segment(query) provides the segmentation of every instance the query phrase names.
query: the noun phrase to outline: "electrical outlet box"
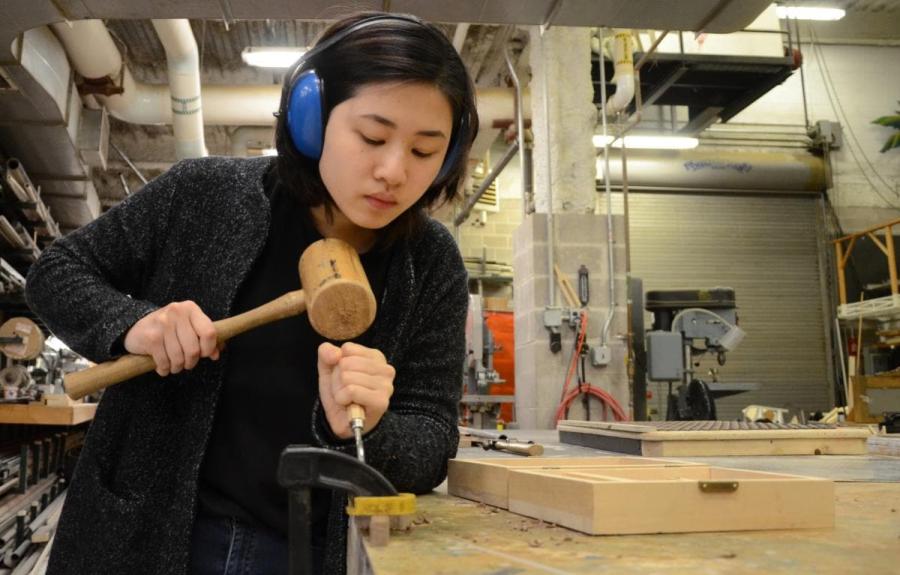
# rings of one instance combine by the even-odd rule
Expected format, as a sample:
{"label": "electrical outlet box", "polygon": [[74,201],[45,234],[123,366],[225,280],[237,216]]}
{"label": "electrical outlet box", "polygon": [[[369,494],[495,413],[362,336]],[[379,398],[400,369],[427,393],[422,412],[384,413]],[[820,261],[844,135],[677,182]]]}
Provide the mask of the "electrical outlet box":
{"label": "electrical outlet box", "polygon": [[548,328],[557,328],[562,325],[563,317],[563,313],[561,308],[545,308],[544,313],[544,326]]}
{"label": "electrical outlet box", "polygon": [[592,365],[596,367],[600,367],[608,365],[611,361],[611,350],[609,346],[601,345],[602,346],[591,347],[590,352],[590,360]]}

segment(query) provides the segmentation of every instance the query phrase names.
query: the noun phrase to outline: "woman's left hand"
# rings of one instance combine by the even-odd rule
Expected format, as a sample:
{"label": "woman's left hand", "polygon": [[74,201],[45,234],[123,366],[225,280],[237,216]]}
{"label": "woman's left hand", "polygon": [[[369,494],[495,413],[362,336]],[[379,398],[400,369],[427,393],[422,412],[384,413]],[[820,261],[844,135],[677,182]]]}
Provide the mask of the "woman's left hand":
{"label": "woman's left hand", "polygon": [[333,433],[339,438],[346,439],[354,437],[349,425],[347,409],[350,404],[356,404],[364,409],[366,415],[364,433],[375,427],[387,410],[392,393],[395,370],[380,351],[350,342],[344,343],[340,348],[327,342],[320,345],[318,349],[319,393],[324,413]]}

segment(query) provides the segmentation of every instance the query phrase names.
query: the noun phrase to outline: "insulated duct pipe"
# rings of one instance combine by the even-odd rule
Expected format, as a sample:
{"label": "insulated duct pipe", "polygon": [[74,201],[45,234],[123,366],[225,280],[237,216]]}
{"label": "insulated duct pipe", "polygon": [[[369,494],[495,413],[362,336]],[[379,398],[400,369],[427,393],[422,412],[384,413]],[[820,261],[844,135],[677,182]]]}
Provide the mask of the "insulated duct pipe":
{"label": "insulated duct pipe", "polygon": [[152,23],[166,52],[173,129],[176,143],[176,157],[180,159],[208,156],[204,140],[204,128],[199,65],[199,54],[196,41],[188,20],[184,19],[153,19]]}
{"label": "insulated duct pipe", "polygon": [[613,115],[627,108],[634,96],[635,90],[635,73],[633,60],[634,42],[630,30],[620,29],[615,29],[612,42],[612,55],[615,68],[614,81],[616,85],[616,91],[606,102],[606,111],[607,115]]}
{"label": "insulated duct pipe", "polygon": [[[61,41],[75,70],[82,76],[89,79],[110,77],[124,89],[122,94],[98,97],[114,117],[125,122],[140,124],[172,124],[173,120],[170,87],[165,85],[152,85],[135,81],[127,66],[123,66],[119,50],[102,21],[98,20],[83,20],[66,23],[53,24],[52,28]],[[203,121],[208,125],[236,125],[269,126],[274,124],[274,114],[280,101],[281,89],[279,85],[261,86],[208,86],[200,88],[203,105]]]}
{"label": "insulated duct pipe", "polygon": [[[122,94],[98,97],[114,117],[125,122],[139,124],[172,124],[171,94],[168,86],[147,84],[136,81],[122,60],[119,50],[103,22],[99,20],[82,20],[65,23],[52,24],[52,28],[62,43],[74,68],[81,76],[91,79],[110,77],[124,89]],[[281,94],[281,85],[249,86],[208,85],[200,87],[203,104],[203,120],[206,125],[254,126],[273,126]],[[479,121],[482,128],[472,147],[472,157],[479,157],[485,153],[496,137],[495,125],[515,119],[515,96],[512,90],[505,88],[479,88],[476,93]],[[530,93],[526,88],[522,92],[524,119],[530,119]]]}
{"label": "insulated duct pipe", "polygon": [[[817,193],[826,190],[826,164],[823,158],[804,152],[776,152],[713,150],[698,149],[673,151],[628,149],[627,174],[629,190],[651,189],[655,190],[716,191],[788,193],[806,192]],[[617,188],[622,182],[622,173],[618,150],[610,150],[611,160],[607,168],[602,158],[598,158],[598,178],[606,185],[605,173],[610,173],[609,184]]]}

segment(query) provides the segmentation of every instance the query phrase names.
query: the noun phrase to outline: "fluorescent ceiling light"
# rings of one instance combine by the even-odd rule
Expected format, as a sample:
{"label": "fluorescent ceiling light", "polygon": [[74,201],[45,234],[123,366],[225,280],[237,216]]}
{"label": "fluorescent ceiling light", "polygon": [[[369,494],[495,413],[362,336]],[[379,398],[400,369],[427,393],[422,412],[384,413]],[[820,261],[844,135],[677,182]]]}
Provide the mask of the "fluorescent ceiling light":
{"label": "fluorescent ceiling light", "polygon": [[245,63],[251,66],[273,68],[287,68],[294,64],[307,50],[306,48],[292,47],[247,47],[242,52],[242,58]]}
{"label": "fluorescent ceiling light", "polygon": [[[697,147],[699,143],[698,139],[693,137],[677,136],[628,135],[624,138],[626,147],[632,149],[692,149]],[[598,148],[602,148],[605,144],[615,148],[622,148],[622,139],[613,139],[613,136],[593,135],[593,145]]]}
{"label": "fluorescent ceiling light", "polygon": [[829,7],[799,6],[786,6],[778,5],[776,9],[778,17],[781,19],[816,20],[825,21],[833,21],[842,19],[845,15],[845,10],[839,8]]}

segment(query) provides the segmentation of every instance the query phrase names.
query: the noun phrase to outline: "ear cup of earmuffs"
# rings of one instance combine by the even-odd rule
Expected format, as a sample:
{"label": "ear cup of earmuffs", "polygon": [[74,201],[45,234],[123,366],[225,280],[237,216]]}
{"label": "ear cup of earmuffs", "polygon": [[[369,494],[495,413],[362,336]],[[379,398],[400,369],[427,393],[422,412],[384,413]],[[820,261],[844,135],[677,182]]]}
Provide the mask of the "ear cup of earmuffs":
{"label": "ear cup of earmuffs", "polygon": [[314,70],[309,70],[299,76],[292,87],[289,96],[286,123],[292,141],[298,152],[307,157],[318,160],[321,156],[324,139],[324,130],[323,107],[324,98],[322,82]]}
{"label": "ear cup of earmuffs", "polygon": [[[310,69],[296,75],[291,82],[287,102],[286,125],[291,141],[298,152],[304,156],[317,161],[322,153],[326,120],[325,113],[324,83],[314,70]],[[422,22],[412,18],[395,15],[380,15],[360,21],[327,40],[307,53],[302,60],[307,61],[314,54],[319,54],[356,31],[378,21],[385,20],[400,20],[406,22],[412,22],[425,26]],[[460,140],[467,131],[467,123],[465,118],[460,118],[459,125],[454,127],[447,153],[435,181],[440,181],[448,175],[459,154]],[[297,63],[297,71],[303,67],[302,63]]]}

